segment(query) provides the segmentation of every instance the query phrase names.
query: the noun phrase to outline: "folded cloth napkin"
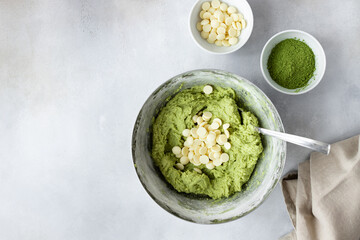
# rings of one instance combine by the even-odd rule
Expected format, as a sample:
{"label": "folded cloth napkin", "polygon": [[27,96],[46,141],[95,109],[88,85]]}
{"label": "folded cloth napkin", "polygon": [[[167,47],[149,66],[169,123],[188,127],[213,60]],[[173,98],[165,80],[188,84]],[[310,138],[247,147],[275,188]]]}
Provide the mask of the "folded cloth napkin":
{"label": "folded cloth napkin", "polygon": [[299,164],[298,173],[290,173],[282,179],[281,184],[284,197],[288,212],[295,229],[296,230],[281,238],[283,240],[323,239],[328,240],[336,239],[347,240],[360,240],[360,136],[356,136],[331,145],[331,153],[327,156],[316,152],[312,153],[309,160]]}

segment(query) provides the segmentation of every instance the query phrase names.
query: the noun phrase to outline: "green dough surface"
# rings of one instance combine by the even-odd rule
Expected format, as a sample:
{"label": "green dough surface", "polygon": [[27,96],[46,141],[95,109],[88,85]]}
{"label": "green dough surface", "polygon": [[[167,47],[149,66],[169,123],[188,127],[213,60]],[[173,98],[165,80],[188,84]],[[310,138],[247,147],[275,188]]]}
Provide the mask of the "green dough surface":
{"label": "green dough surface", "polygon": [[[186,89],[180,92],[167,102],[166,106],[161,109],[153,124],[152,153],[152,157],[154,161],[167,181],[179,192],[206,195],[214,199],[226,197],[242,190],[242,186],[248,181],[251,175],[259,157],[263,150],[260,136],[250,124],[258,127],[258,119],[250,112],[244,110],[239,107],[236,100],[236,95],[233,89],[213,86],[214,90],[211,94],[207,95],[203,93],[203,86],[197,86],[190,89]],[[186,139],[182,136],[182,132],[185,128],[190,129],[196,127],[191,118],[200,111],[207,111],[211,112],[213,116],[209,123],[215,118],[219,118],[225,123],[229,123],[230,138],[231,148],[227,151],[222,145],[222,151],[229,154],[230,160],[211,170],[207,169],[204,163],[196,167],[202,170],[202,175],[193,170],[195,166],[192,163],[186,164],[184,170],[178,170],[173,166],[179,161],[172,152],[172,148],[175,146],[183,147],[183,144]]]}

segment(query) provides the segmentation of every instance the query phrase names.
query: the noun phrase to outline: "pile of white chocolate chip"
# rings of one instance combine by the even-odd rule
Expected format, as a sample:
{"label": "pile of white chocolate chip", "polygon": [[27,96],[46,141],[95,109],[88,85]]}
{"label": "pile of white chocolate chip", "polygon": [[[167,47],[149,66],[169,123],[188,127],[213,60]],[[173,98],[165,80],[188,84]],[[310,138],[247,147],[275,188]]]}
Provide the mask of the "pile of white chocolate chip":
{"label": "pile of white chocolate chip", "polygon": [[236,8],[232,6],[228,6],[226,3],[222,3],[218,0],[214,0],[210,2],[204,2],[202,5],[202,10],[199,15],[200,15],[201,21],[197,23],[197,28],[200,33],[202,38],[206,39],[210,43],[214,43],[218,46],[228,46],[235,45],[238,41],[238,37],[240,36],[241,30],[246,27],[246,22],[242,14],[237,12]]}
{"label": "pile of white chocolate chip", "polygon": [[[183,129],[182,135],[186,138],[183,149],[178,146],[172,147],[172,151],[179,160],[180,161],[174,165],[178,170],[183,170],[185,165],[190,162],[196,166],[199,166],[204,163],[208,169],[212,169],[217,166],[221,165],[229,160],[229,155],[222,152],[221,145],[227,150],[231,148],[231,144],[228,141],[230,134],[228,128],[231,126],[227,123],[223,124],[219,118],[214,118],[211,124],[209,122],[212,117],[212,113],[208,112],[201,113],[192,117],[192,121],[197,125],[191,129]],[[208,85],[204,87],[205,94],[210,94],[212,91],[212,87]],[[195,171],[201,173],[201,169],[194,168]],[[223,135],[221,132],[221,126],[223,130]]]}

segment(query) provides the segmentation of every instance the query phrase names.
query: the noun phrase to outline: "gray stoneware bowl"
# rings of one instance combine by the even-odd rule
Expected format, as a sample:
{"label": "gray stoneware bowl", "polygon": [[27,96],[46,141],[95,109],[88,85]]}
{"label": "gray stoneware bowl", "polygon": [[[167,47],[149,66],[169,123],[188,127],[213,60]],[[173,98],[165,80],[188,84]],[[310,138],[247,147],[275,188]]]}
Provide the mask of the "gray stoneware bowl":
{"label": "gray stoneware bowl", "polygon": [[138,116],[134,127],[132,139],[132,150],[134,165],[139,178],[146,191],[160,206],[170,213],[181,218],[192,222],[206,224],[221,223],[237,219],[247,214],[257,208],[268,196],[275,187],[281,176],[286,157],[286,146],[285,142],[267,136],[263,136],[264,153],[258,162],[250,179],[242,191],[229,197],[218,200],[177,192],[164,178],[159,170],[154,164],[150,154],[152,141],[151,139],[153,118],[166,103],[168,99],[175,95],[179,90],[189,88],[196,85],[210,84],[225,87],[230,87],[235,90],[243,105],[257,116],[260,122],[260,126],[269,129],[284,132],[283,124],[275,107],[266,95],[257,87],[249,81],[234,74],[218,70],[194,70],[175,76],[163,84],[152,93],[143,106]]}

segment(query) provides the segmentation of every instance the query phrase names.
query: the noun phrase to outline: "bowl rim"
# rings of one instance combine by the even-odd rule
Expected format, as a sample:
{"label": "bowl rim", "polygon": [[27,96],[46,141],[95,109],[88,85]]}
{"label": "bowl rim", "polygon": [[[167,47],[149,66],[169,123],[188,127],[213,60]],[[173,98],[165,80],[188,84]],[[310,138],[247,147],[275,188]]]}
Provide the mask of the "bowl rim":
{"label": "bowl rim", "polygon": [[167,206],[163,204],[149,191],[142,181],[139,174],[138,169],[136,166],[135,148],[136,144],[136,134],[138,129],[137,126],[140,121],[140,116],[146,103],[161,89],[166,85],[170,83],[174,79],[178,78],[181,76],[191,74],[195,72],[213,72],[232,75],[236,78],[242,79],[247,83],[257,88],[269,102],[269,103],[273,105],[274,112],[278,117],[280,124],[279,123],[280,132],[285,132],[284,126],[282,120],[278,111],[273,103],[269,98],[260,88],[250,81],[236,74],[227,71],[216,69],[194,69],[176,75],[164,82],[151,93],[142,106],[137,116],[133,129],[131,141],[131,147],[133,163],[134,168],[138,178],[141,184],[150,197],[164,210],[173,215],[183,220],[194,223],[206,225],[210,225],[224,223],[236,220],[250,213],[256,209],[263,204],[265,200],[269,197],[270,193],[275,189],[281,178],[285,166],[287,153],[287,145],[285,141],[282,142],[284,150],[284,155],[281,162],[279,167],[275,173],[275,180],[268,190],[260,199],[257,205],[247,211],[235,216],[225,219],[220,222],[212,222],[206,223],[193,221],[193,220],[177,213]]}
{"label": "bowl rim", "polygon": [[[318,40],[312,35],[308,33],[301,30],[293,29],[289,29],[287,30],[281,31],[273,35],[265,44],[262,50],[260,57],[260,66],[262,74],[267,83],[273,88],[278,91],[285,94],[292,95],[298,95],[306,93],[310,91],[316,87],[321,81],[322,80],[325,73],[326,67],[326,55],[322,46]],[[321,53],[320,55],[324,57],[324,70],[320,73],[320,77],[316,80],[312,86],[304,90],[301,90],[297,92],[293,92],[287,91],[284,90],[279,88],[277,83],[273,80],[270,81],[265,74],[266,69],[265,71],[263,64],[264,53],[266,48],[267,48],[271,41],[272,41],[278,36],[289,32],[293,32],[302,34],[307,36],[314,41],[315,44],[317,44]]]}
{"label": "bowl rim", "polygon": [[[192,24],[191,17],[194,11],[195,11],[195,6],[200,2],[205,0],[197,0],[193,5],[190,12],[188,19],[188,27],[191,37],[198,47],[207,52],[216,55],[220,55],[229,54],[234,52],[238,50],[244,46],[250,38],[253,30],[254,24],[254,17],[252,9],[250,5],[247,0],[240,0],[242,1],[246,4],[247,4],[250,10],[250,13],[253,24],[251,26],[250,30],[249,35],[245,41],[242,45],[238,44],[241,42],[239,40],[237,44],[236,43],[237,46],[233,49],[228,51],[220,52],[215,52],[203,47],[195,38],[191,28],[192,28]],[[245,26],[248,27],[248,26],[249,25]]]}

